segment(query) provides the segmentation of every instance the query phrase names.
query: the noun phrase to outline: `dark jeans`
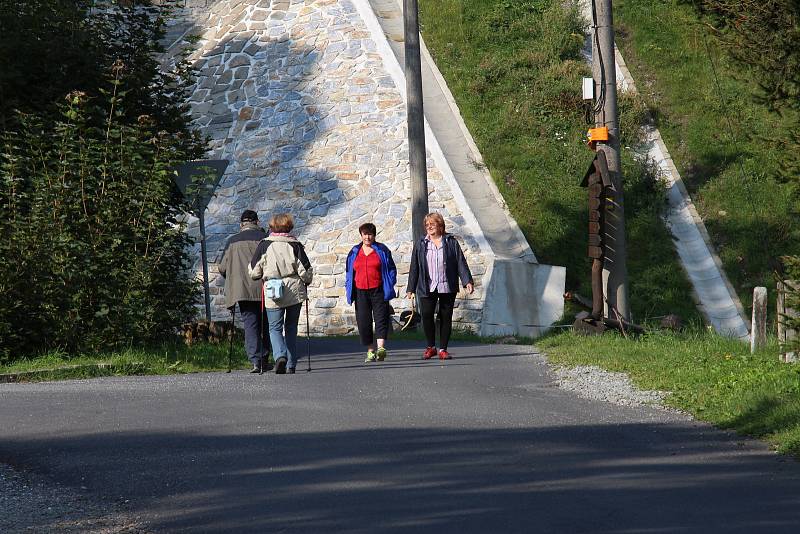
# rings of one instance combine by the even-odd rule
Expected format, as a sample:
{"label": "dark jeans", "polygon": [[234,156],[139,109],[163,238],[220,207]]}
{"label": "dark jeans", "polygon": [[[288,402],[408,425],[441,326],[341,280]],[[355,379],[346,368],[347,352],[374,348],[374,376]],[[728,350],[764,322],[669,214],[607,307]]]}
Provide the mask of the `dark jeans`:
{"label": "dark jeans", "polygon": [[[361,341],[363,345],[368,346],[372,344],[375,338],[380,339],[387,339],[389,331],[389,303],[384,300],[383,290],[381,286],[377,288],[364,290],[356,288],[355,303],[356,319]],[[373,319],[375,325],[375,329],[373,333]]]}
{"label": "dark jeans", "polygon": [[[261,303],[258,301],[239,301],[238,305],[244,328],[245,338],[245,349],[248,358],[254,366],[259,366],[262,358],[266,358],[269,352],[270,347],[266,314],[261,315]],[[259,333],[262,337],[259,343]]]}
{"label": "dark jeans", "polygon": [[439,306],[438,314],[436,316],[436,321],[439,327],[439,337],[440,341],[439,348],[445,350],[447,349],[452,329],[452,318],[454,307],[456,293],[439,293],[435,291],[428,294],[428,296],[419,298],[424,333],[429,347],[436,347],[435,336],[436,331],[434,317],[437,301]]}

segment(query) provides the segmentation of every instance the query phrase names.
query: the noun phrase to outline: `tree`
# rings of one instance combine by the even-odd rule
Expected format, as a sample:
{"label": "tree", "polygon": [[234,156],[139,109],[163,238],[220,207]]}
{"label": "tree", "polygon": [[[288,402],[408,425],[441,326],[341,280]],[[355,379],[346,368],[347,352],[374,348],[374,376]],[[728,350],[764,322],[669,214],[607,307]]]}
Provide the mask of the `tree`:
{"label": "tree", "polygon": [[165,34],[165,22],[173,12],[175,1],[160,1],[157,6],[148,0],[119,1],[113,0],[0,0],[0,57],[3,67],[0,71],[0,130],[12,130],[18,126],[17,112],[35,115],[45,120],[59,120],[59,105],[68,93],[79,91],[94,99],[110,89],[109,74],[115,65],[123,65],[120,81],[126,86],[127,104],[120,121],[135,125],[138,115],[149,115],[159,128],[178,136],[184,147],[196,157],[201,157],[205,147],[198,135],[191,130],[186,95],[193,74],[184,60],[173,71],[161,71],[157,56],[164,51],[160,43]]}
{"label": "tree", "polygon": [[[689,0],[712,27],[732,58],[753,74],[760,91],[755,97],[777,113],[800,113],[800,0]],[[787,132],[780,141],[781,152],[784,156],[783,169],[783,179],[800,182],[800,133],[796,127],[792,132]],[[783,258],[785,273],[780,275],[800,280],[800,257],[793,253]],[[800,295],[795,293],[787,296],[787,303],[797,306],[800,301]],[[800,320],[794,319],[788,327],[800,328]],[[800,349],[800,340],[797,340],[795,349]]]}
{"label": "tree", "polygon": [[[704,19],[708,22],[731,57],[751,73],[760,90],[754,97],[778,113],[786,111],[800,113],[800,0],[686,0],[694,5]],[[783,141],[787,158],[784,175],[789,179],[796,179],[800,166],[800,135],[795,131],[787,133]]]}
{"label": "tree", "polygon": [[162,72],[157,61],[167,8],[144,2],[42,0],[0,1],[0,54],[5,69],[0,70],[0,124],[3,128],[0,149],[0,319],[0,361],[54,349],[75,353],[153,342],[163,339],[194,314],[197,286],[190,271],[189,239],[180,222],[187,207],[172,181],[172,168],[178,163],[203,155],[206,143],[191,126],[185,99],[193,74],[184,61],[172,72]]}
{"label": "tree", "polygon": [[692,0],[700,12],[714,28],[732,57],[742,64],[758,73],[757,82],[762,92],[760,98],[776,110],[787,107],[800,110],[800,10],[800,0]]}

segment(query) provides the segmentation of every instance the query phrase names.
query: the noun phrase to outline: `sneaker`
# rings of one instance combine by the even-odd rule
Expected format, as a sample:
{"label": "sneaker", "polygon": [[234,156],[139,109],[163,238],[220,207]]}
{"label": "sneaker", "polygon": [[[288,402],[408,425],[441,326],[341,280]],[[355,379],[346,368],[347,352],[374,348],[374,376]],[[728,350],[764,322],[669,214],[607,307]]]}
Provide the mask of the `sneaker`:
{"label": "sneaker", "polygon": [[427,360],[432,358],[436,353],[436,348],[434,347],[427,347],[424,352],[423,357],[423,359]]}
{"label": "sneaker", "polygon": [[286,374],[287,358],[285,357],[281,357],[276,361],[275,372],[277,374]]}
{"label": "sneaker", "polygon": [[256,373],[261,373],[261,369],[260,366],[256,365],[254,365],[250,372],[251,374]]}
{"label": "sneaker", "polygon": [[376,352],[376,356],[378,361],[384,361],[386,358],[387,354],[387,350],[383,347],[379,348],[378,348]]}
{"label": "sneaker", "polygon": [[368,350],[366,358],[364,363],[375,362],[377,358],[376,354],[372,350]]}
{"label": "sneaker", "polygon": [[295,368],[289,368],[288,370],[288,374],[295,374],[296,372]]}
{"label": "sneaker", "polygon": [[438,355],[440,360],[448,360],[453,358],[451,357],[446,349],[443,349],[439,351]]}

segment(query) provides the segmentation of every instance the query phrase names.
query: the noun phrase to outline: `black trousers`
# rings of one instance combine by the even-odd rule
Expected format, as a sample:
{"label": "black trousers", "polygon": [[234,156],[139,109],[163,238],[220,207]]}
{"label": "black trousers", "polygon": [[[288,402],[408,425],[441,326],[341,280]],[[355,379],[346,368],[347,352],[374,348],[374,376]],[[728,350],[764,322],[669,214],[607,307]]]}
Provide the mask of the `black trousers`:
{"label": "black trousers", "polygon": [[239,301],[238,303],[244,329],[245,337],[245,348],[248,358],[254,366],[259,366],[262,359],[267,357],[271,347],[269,339],[267,318],[265,313],[261,314],[261,303],[258,301]]}
{"label": "black trousers", "polygon": [[[371,345],[375,339],[387,339],[389,331],[389,302],[384,300],[383,290],[380,286],[376,288],[364,290],[356,288],[355,302],[356,320],[359,333],[362,344],[366,346]],[[375,327],[374,332],[373,330],[373,320]]]}
{"label": "black trousers", "polygon": [[428,347],[436,347],[435,335],[436,327],[434,317],[437,301],[439,306],[439,309],[435,319],[439,327],[439,349],[447,349],[452,329],[452,319],[456,294],[455,292],[449,293],[441,293],[435,291],[428,294],[428,296],[419,298],[420,303],[423,328],[427,342]]}

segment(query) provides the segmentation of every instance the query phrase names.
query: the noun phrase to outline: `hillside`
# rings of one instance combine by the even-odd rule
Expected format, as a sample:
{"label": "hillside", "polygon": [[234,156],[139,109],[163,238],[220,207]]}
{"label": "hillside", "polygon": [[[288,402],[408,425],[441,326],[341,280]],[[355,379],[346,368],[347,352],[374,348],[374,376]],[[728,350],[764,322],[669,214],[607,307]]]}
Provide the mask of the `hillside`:
{"label": "hillside", "polygon": [[[795,117],[778,117],[752,100],[757,90],[752,80],[733,78],[734,66],[690,8],[675,1],[660,3],[638,0],[614,2],[618,42],[642,95],[635,100],[625,96],[620,101],[629,257],[630,292],[634,318],[639,321],[673,312],[697,319],[690,297],[690,288],[675,256],[670,236],[659,219],[663,205],[660,186],[650,171],[631,158],[638,138],[638,124],[650,117],[659,127],[711,235],[729,277],[747,310],[754,286],[774,287],[773,271],[779,266],[779,256],[800,250],[800,234],[795,187],[776,178],[781,160],[777,133],[789,127]],[[543,0],[506,1],[502,0],[421,0],[423,36],[449,84],[492,173],[517,220],[542,261],[568,266],[568,288],[588,292],[589,273],[585,253],[585,193],[576,186],[591,156],[583,142],[587,122],[580,98],[580,78],[591,74],[581,55],[584,25],[574,10],[564,10],[562,2]]]}

